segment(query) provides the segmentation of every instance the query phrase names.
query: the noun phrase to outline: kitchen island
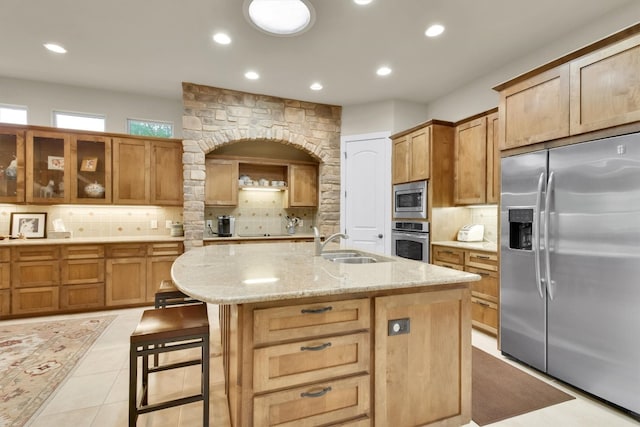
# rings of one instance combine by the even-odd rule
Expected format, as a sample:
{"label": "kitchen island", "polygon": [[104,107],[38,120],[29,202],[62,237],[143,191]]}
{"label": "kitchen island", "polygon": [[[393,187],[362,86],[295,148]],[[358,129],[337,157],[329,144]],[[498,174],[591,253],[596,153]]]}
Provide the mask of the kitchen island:
{"label": "kitchen island", "polygon": [[300,425],[327,424],[365,426],[463,425],[471,421],[471,333],[470,282],[480,279],[477,275],[396,257],[387,257],[371,254],[378,262],[367,264],[340,263],[314,255],[314,243],[274,243],[269,244],[218,245],[193,249],[180,256],[173,264],[172,277],[179,289],[196,298],[220,305],[224,371],[231,418],[233,426]]}

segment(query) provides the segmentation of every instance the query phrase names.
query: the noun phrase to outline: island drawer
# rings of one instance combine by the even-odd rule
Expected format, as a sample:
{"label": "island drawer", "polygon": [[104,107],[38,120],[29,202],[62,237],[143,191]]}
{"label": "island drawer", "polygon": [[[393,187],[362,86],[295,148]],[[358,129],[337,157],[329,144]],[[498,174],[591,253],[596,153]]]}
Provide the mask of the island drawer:
{"label": "island drawer", "polygon": [[334,301],[322,303],[295,305],[254,310],[254,345],[258,345],[319,336],[337,334],[369,329],[370,325],[370,301],[366,299],[353,299],[342,301]]}
{"label": "island drawer", "polygon": [[370,410],[370,375],[361,375],[354,377],[332,381],[271,393],[254,398],[254,414],[253,425],[266,426],[330,425],[370,426],[371,422],[367,415]]}
{"label": "island drawer", "polygon": [[456,264],[462,266],[464,265],[465,254],[464,250],[434,245],[433,248],[433,259],[435,264],[437,261],[449,264]]}
{"label": "island drawer", "polygon": [[312,340],[308,340],[256,349],[254,351],[253,387],[255,392],[261,392],[295,386],[303,384],[326,380],[330,378],[369,372],[370,362],[370,335],[368,331],[355,334],[330,337]]}

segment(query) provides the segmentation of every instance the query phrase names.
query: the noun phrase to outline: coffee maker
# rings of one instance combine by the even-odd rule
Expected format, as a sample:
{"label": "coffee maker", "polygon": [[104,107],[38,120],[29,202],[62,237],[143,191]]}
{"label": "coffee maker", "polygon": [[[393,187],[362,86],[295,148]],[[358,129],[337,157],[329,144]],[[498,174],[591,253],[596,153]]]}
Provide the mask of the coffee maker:
{"label": "coffee maker", "polygon": [[217,217],[217,232],[216,234],[220,237],[232,237],[235,231],[235,217],[231,216],[224,215]]}

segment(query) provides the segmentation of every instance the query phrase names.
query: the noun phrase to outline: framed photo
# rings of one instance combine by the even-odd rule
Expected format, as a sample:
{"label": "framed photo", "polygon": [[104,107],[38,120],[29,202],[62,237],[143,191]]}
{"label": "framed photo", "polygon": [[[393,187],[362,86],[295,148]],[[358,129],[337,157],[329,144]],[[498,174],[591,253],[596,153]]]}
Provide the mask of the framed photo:
{"label": "framed photo", "polygon": [[48,169],[51,170],[64,170],[64,157],[50,156],[48,156]]}
{"label": "framed photo", "polygon": [[46,238],[46,221],[47,213],[11,213],[10,224],[10,232],[11,236],[16,237],[21,235],[27,238]]}
{"label": "framed photo", "polygon": [[98,158],[94,157],[87,157],[89,158],[84,158],[82,161],[80,170],[86,172],[92,172],[96,171],[98,160]]}

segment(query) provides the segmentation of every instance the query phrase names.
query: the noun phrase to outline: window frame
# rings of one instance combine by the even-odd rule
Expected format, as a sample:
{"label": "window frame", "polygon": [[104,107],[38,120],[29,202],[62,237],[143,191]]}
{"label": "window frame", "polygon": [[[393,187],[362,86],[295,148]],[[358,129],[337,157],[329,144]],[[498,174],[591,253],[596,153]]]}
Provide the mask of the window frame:
{"label": "window frame", "polygon": [[24,111],[25,115],[25,121],[24,123],[12,122],[8,122],[2,121],[0,118],[0,124],[7,124],[24,125],[28,125],[29,111],[27,106],[23,105],[0,103],[0,109],[4,109],[18,111]]}
{"label": "window frame", "polygon": [[[126,118],[126,126],[127,134],[137,136],[163,137],[166,138],[174,138],[175,132],[175,128],[174,123],[170,121],[156,120],[145,119],[135,118]],[[167,125],[170,127],[171,133],[169,136],[159,135],[143,135],[131,133],[131,126],[132,122],[142,123],[147,124],[154,124]]]}
{"label": "window frame", "polygon": [[[104,115],[93,113],[86,113],[69,111],[61,110],[52,110],[52,127],[60,129],[65,129],[85,131],[100,132],[106,132],[106,115]],[[74,127],[70,128],[64,127],[59,126],[57,122],[58,115],[62,115],[72,117],[84,118],[89,119],[98,119],[102,120],[103,127],[101,130],[95,129],[80,128]]]}

